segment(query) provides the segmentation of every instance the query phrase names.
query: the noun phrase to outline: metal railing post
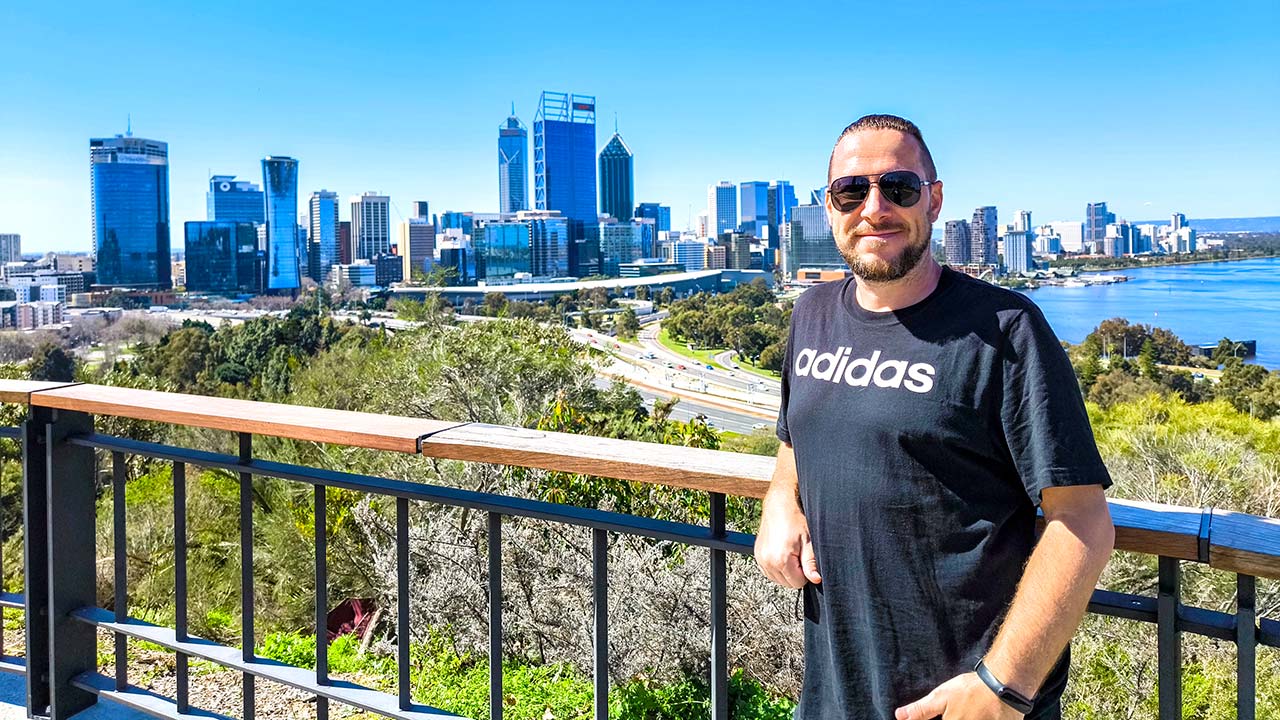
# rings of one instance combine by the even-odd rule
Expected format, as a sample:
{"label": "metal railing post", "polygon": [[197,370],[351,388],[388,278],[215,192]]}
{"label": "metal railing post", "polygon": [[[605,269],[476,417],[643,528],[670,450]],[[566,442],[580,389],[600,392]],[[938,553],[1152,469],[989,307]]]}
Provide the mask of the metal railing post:
{"label": "metal railing post", "polygon": [[47,471],[45,452],[46,427],[52,420],[52,410],[33,408],[22,427],[24,567],[24,607],[27,708],[29,716],[47,716],[50,697],[49,687],[48,554],[46,539],[48,534]]}
{"label": "metal railing post", "polygon": [[[710,553],[711,649],[711,720],[728,720],[729,715],[727,641],[727,575],[726,554],[724,550],[712,549]],[[712,492],[710,496],[710,529],[713,537],[724,538],[726,531],[726,498],[724,494]]]}
{"label": "metal railing post", "polygon": [[1182,716],[1181,668],[1182,664],[1181,631],[1178,618],[1178,610],[1180,603],[1179,559],[1161,556],[1158,561],[1157,633],[1158,637],[1158,696],[1159,718],[1163,720],[1179,720]]}
{"label": "metal railing post", "polygon": [[[47,628],[47,672],[48,714],[51,720],[64,720],[97,702],[94,694],[74,686],[71,680],[82,673],[96,671],[96,635],[92,627],[73,619],[72,611],[96,605],[95,480],[95,454],[93,449],[66,443],[68,436],[93,432],[93,417],[85,413],[33,408],[28,435],[42,436],[45,489],[43,507],[46,518],[43,540],[45,547],[47,594],[44,598]],[[28,546],[41,542],[27,536]]]}
{"label": "metal railing post", "polygon": [[1256,579],[1251,575],[1237,575],[1237,602],[1236,625],[1237,663],[1237,716],[1239,720],[1254,720],[1256,713],[1256,654],[1257,638],[1256,615]]}

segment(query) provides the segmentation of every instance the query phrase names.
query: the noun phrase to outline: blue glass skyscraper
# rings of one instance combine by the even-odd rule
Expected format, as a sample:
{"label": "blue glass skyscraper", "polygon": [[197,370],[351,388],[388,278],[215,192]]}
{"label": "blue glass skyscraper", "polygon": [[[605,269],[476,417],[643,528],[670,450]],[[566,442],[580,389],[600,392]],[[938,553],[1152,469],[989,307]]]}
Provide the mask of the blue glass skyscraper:
{"label": "blue glass skyscraper", "polygon": [[499,129],[498,147],[499,151],[499,177],[500,213],[512,213],[528,209],[527,189],[528,185],[527,172],[528,139],[525,127],[515,115],[513,106],[511,115]]}
{"label": "blue glass skyscraper", "polygon": [[599,250],[596,180],[595,97],[543,91],[534,123],[534,138],[535,208],[539,210],[557,210],[568,220],[570,231],[570,271],[580,276],[595,274],[598,270]]}
{"label": "blue glass skyscraper", "polygon": [[257,234],[253,223],[223,221],[185,222],[186,290],[190,292],[258,292]]}
{"label": "blue glass skyscraper", "polygon": [[301,287],[301,270],[303,266],[303,256],[298,237],[298,203],[297,199],[298,175],[298,160],[289,157],[271,156],[262,160],[264,184],[267,263],[267,291],[295,291]]}
{"label": "blue glass skyscraper", "polygon": [[248,222],[261,225],[264,221],[264,196],[258,185],[245,181],[239,181],[232,175],[216,175],[210,178],[210,188],[207,195],[207,221]]}
{"label": "blue glass skyscraper", "polygon": [[612,216],[622,222],[631,221],[634,210],[634,178],[633,155],[629,148],[616,131],[599,155],[600,203],[600,212]]}
{"label": "blue glass skyscraper", "polygon": [[755,237],[760,237],[764,235],[764,228],[768,226],[768,205],[769,183],[762,181],[749,181],[740,184],[740,213],[739,230]]}
{"label": "blue glass skyscraper", "polygon": [[670,232],[671,226],[670,207],[662,205],[658,203],[639,203],[634,217],[652,219],[655,221],[656,231],[663,232]]}
{"label": "blue glass skyscraper", "polygon": [[111,138],[90,139],[91,189],[94,243],[97,260],[98,285],[146,288],[168,288],[171,284],[167,143],[124,135]]}

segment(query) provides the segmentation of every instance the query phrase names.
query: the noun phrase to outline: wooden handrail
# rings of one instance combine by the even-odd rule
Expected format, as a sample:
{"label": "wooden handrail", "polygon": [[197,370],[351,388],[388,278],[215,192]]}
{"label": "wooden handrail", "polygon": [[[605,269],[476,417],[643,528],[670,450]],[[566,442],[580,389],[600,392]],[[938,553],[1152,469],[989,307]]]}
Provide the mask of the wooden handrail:
{"label": "wooden handrail", "polygon": [[[0,380],[0,401],[34,406],[335,444],[426,455],[431,457],[549,469],[758,498],[766,492],[775,461],[768,457],[474,423],[462,423],[97,385]],[[1118,549],[1206,563],[1221,570],[1280,579],[1280,520],[1234,512],[1122,500],[1109,500]],[[1206,513],[1210,513],[1208,542],[1202,547],[1201,534],[1206,527]]]}

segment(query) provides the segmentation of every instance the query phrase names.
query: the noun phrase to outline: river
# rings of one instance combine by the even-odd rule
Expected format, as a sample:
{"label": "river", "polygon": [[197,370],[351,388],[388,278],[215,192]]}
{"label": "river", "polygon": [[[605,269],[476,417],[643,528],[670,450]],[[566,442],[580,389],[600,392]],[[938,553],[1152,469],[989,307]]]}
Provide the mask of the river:
{"label": "river", "polygon": [[[1122,274],[1131,278],[1128,282],[1076,288],[1048,286],[1024,292],[1036,302],[1061,340],[1078,344],[1103,320],[1120,316],[1131,322],[1167,328],[1191,345],[1215,343],[1224,336],[1236,340],[1257,340],[1258,353],[1251,361],[1272,369],[1280,368],[1280,258],[1261,259],[1110,271],[1102,274]],[[1136,354],[1138,348],[1129,348],[1130,354]]]}

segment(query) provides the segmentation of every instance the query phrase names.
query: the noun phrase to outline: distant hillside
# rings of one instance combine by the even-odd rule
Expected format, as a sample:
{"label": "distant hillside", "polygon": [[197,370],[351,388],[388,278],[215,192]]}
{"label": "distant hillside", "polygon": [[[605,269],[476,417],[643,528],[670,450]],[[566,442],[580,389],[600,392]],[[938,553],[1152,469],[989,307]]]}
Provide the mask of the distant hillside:
{"label": "distant hillside", "polygon": [[[1280,232],[1280,216],[1268,216],[1267,217],[1231,218],[1188,219],[1188,225],[1201,233],[1244,232],[1265,233]],[[1170,224],[1169,217],[1158,220],[1137,221],[1132,224]]]}

